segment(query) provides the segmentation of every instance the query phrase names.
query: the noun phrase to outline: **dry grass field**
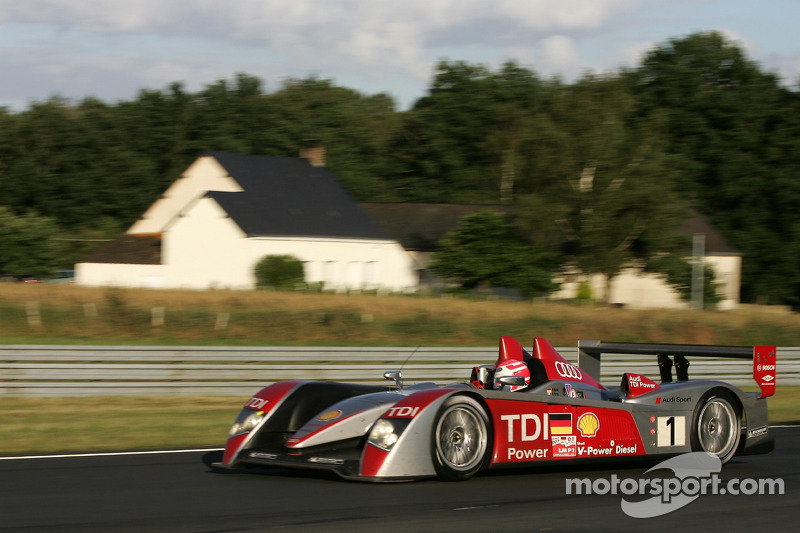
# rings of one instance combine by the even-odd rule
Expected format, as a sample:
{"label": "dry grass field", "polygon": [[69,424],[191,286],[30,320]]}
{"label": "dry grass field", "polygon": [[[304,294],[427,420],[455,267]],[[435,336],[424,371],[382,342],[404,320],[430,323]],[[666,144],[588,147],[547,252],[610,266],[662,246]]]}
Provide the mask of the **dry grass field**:
{"label": "dry grass field", "polygon": [[260,291],[164,291],[78,287],[73,285],[0,283],[0,344],[25,343],[80,343],[197,345],[303,345],[492,346],[501,335],[516,336],[527,346],[533,336],[543,336],[557,346],[574,345],[580,339],[599,339],[609,341],[697,343],[702,344],[775,344],[781,346],[800,346],[800,315],[768,307],[746,307],[733,311],[639,310],[612,308],[583,304],[515,302],[472,298],[403,296],[397,295],[303,293]]}

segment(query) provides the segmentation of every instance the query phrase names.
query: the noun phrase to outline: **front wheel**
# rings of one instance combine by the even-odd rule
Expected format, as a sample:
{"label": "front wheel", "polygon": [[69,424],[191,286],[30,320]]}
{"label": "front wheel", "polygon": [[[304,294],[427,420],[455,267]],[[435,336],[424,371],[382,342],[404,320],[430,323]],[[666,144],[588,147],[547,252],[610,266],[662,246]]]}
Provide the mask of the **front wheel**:
{"label": "front wheel", "polygon": [[432,448],[433,461],[439,478],[447,480],[467,480],[484,467],[490,445],[489,421],[484,409],[476,400],[466,396],[456,396],[447,400],[437,415],[434,425]]}
{"label": "front wheel", "polygon": [[722,390],[713,390],[706,394],[701,400],[695,410],[692,429],[692,450],[697,451],[704,451],[716,455],[724,465],[735,455],[741,436],[741,415],[736,401],[730,394]]}

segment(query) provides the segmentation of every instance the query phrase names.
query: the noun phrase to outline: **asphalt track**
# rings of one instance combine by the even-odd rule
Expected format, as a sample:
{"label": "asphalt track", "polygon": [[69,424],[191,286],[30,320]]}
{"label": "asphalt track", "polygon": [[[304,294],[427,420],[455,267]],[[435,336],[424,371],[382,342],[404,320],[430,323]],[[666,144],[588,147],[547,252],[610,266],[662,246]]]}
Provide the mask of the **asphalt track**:
{"label": "asphalt track", "polygon": [[343,481],[329,475],[256,469],[241,473],[215,473],[202,462],[217,452],[199,451],[120,455],[0,459],[0,532],[162,532],[346,531],[350,532],[401,531],[661,531],[695,530],[714,531],[792,530],[800,517],[800,427],[775,427],[776,449],[771,454],[738,458],[723,468],[721,479],[779,478],[784,481],[784,495],[704,495],[683,508],[657,518],[635,519],[621,511],[621,495],[566,495],[566,478],[642,478],[652,463],[628,463],[607,467],[542,468],[484,474],[464,483],[420,481],[411,483],[377,484]]}

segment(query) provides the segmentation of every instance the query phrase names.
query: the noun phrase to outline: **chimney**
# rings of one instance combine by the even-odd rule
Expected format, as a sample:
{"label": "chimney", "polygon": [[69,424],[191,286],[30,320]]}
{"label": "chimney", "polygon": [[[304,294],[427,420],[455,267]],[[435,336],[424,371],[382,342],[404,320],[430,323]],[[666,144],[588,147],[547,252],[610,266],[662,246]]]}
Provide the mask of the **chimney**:
{"label": "chimney", "polygon": [[321,140],[313,139],[304,140],[304,146],[300,152],[300,157],[307,159],[312,166],[317,167],[325,167],[325,155],[326,157],[325,146]]}

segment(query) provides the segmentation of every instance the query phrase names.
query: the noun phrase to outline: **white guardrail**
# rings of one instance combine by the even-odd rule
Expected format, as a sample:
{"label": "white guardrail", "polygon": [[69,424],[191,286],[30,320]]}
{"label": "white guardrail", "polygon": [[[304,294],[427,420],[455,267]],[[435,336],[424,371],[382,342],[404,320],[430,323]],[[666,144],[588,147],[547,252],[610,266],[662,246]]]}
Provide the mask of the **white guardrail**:
{"label": "white guardrail", "polygon": [[[474,365],[493,363],[497,357],[497,348],[313,347],[195,347],[0,345],[0,396],[43,397],[47,396],[186,395],[246,396],[273,382],[294,379],[389,384],[382,378],[384,371],[402,368],[404,384],[432,381],[440,384],[465,381]],[[752,376],[752,361],[709,358],[690,358],[689,379],[715,379],[741,386],[756,386]],[[638,373],[659,381],[658,367],[654,356],[602,354],[601,381],[612,386],[618,384],[624,371]],[[800,347],[778,348],[778,385],[800,385]],[[578,348],[556,348],[568,360],[577,363]]]}

